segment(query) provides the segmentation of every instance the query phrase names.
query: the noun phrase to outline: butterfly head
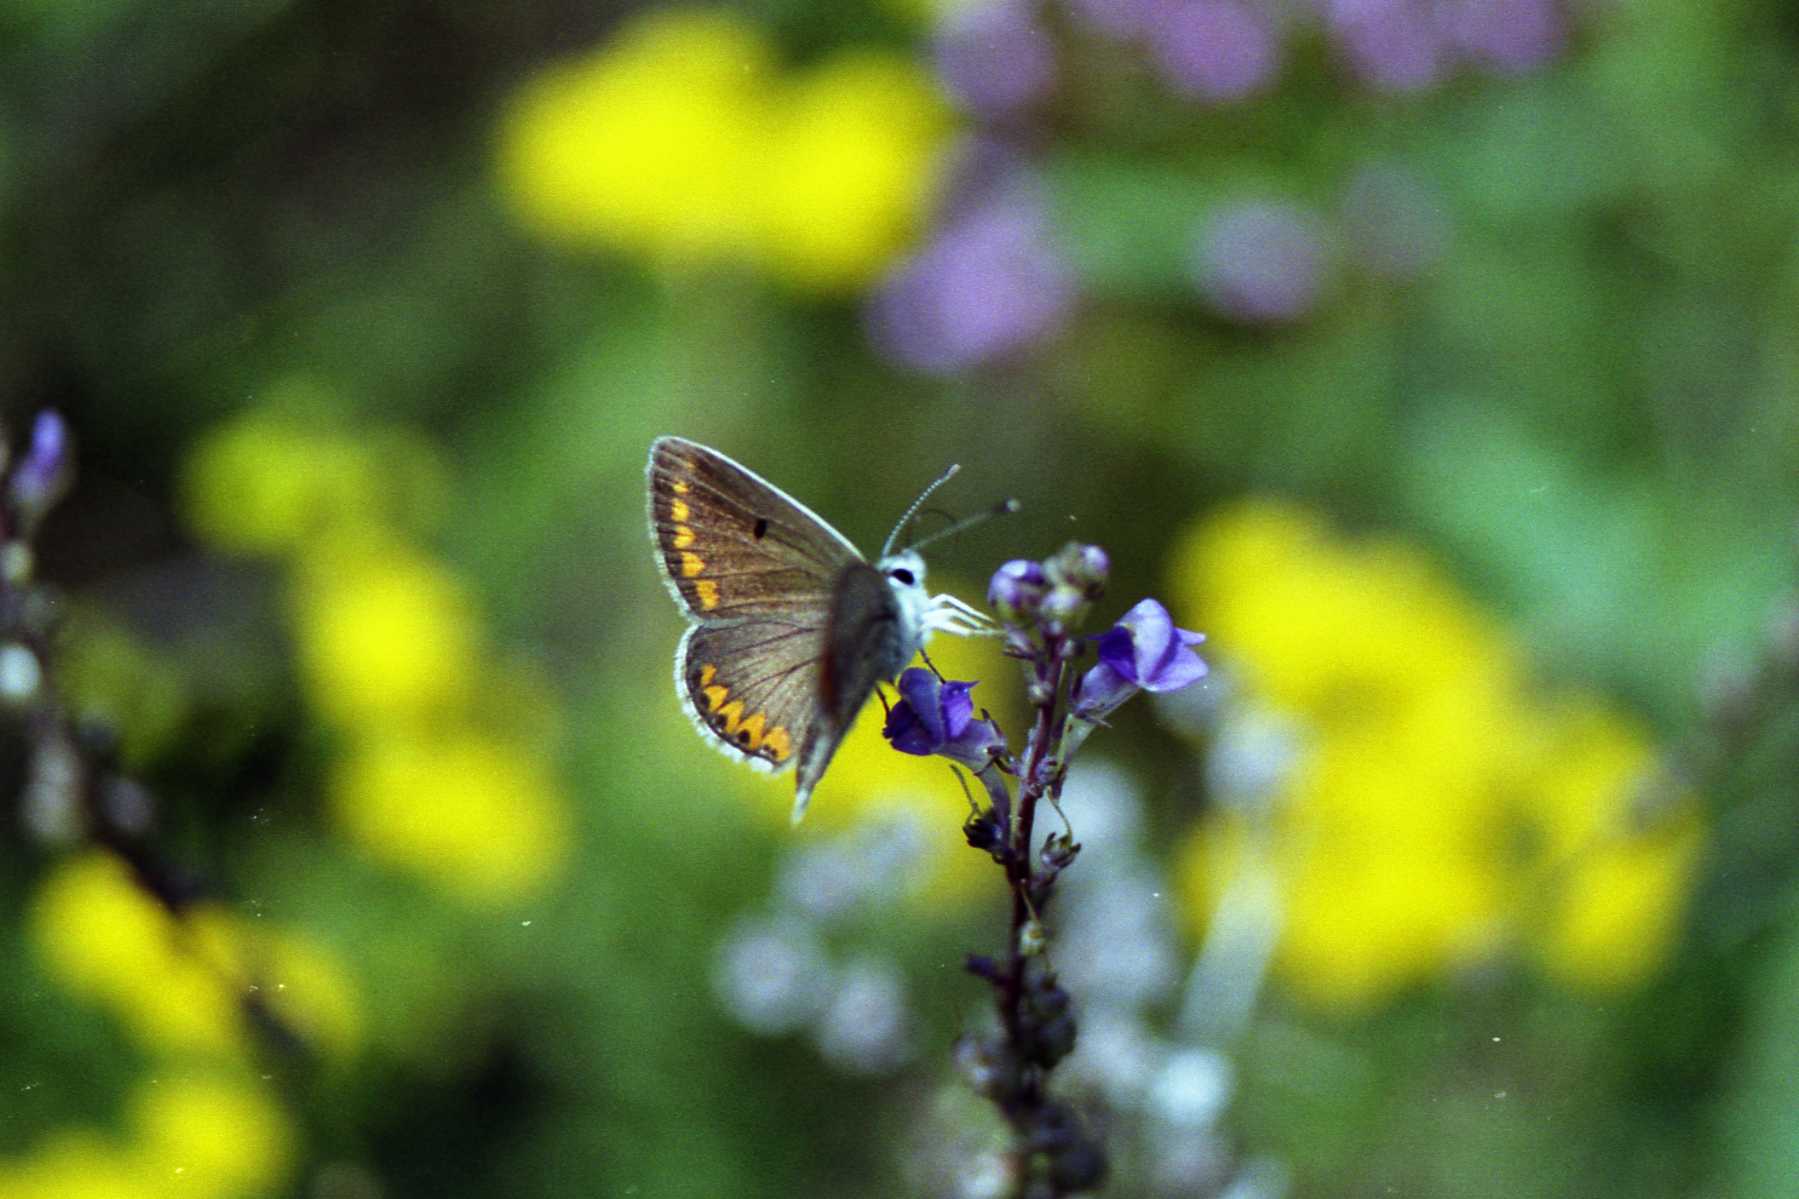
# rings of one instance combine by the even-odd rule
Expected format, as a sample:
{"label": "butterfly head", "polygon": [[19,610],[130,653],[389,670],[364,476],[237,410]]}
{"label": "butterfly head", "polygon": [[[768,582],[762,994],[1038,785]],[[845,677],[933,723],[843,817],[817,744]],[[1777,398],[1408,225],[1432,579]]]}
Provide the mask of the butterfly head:
{"label": "butterfly head", "polygon": [[910,591],[923,595],[926,569],[922,556],[915,549],[907,549],[887,555],[878,561],[877,568],[897,594],[902,595]]}
{"label": "butterfly head", "polygon": [[990,634],[993,630],[992,622],[987,616],[950,594],[931,595],[925,588],[925,563],[916,549],[906,549],[880,558],[876,566],[898,602],[904,662],[909,662],[932,632],[943,631],[962,636]]}
{"label": "butterfly head", "polygon": [[925,589],[925,563],[916,550],[907,549],[881,557],[875,567],[886,581],[898,605],[900,633],[899,665],[909,662],[922,646],[933,626],[929,622],[931,599]]}

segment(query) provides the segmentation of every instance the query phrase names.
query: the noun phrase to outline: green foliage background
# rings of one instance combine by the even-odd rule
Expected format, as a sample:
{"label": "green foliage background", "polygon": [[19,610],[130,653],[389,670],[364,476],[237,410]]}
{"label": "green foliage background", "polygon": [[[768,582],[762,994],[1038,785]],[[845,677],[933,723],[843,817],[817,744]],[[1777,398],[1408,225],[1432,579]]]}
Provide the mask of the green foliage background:
{"label": "green foliage background", "polygon": [[[905,1194],[897,1165],[977,987],[944,965],[997,933],[998,890],[949,913],[896,908],[863,933],[925,979],[921,1062],[896,1085],[834,1074],[800,1041],[752,1038],[722,1013],[709,985],[720,928],[765,896],[786,843],[675,723],[666,658],[678,632],[644,544],[640,472],[650,438],[678,431],[756,465],[870,546],[921,481],[959,460],[961,503],[1015,493],[1026,515],[970,535],[943,555],[962,578],[1084,535],[1112,550],[1118,598],[1158,592],[1172,528],[1244,494],[1296,497],[1352,528],[1396,531],[1429,550],[1527,643],[1546,678],[1596,687],[1705,760],[1713,835],[1678,955],[1647,988],[1600,1003],[1518,974],[1454,981],[1362,1017],[1322,1017],[1274,997],[1241,1048],[1237,1143],[1288,1162],[1298,1195],[1786,1195],[1799,1175],[1799,1087],[1790,1026],[1799,983],[1795,706],[1762,712],[1725,761],[1704,684],[1756,655],[1777,596],[1792,593],[1799,464],[1799,25],[1773,0],[1610,4],[1558,64],[1518,79],[1466,77],[1411,98],[1371,96],[1344,82],[1321,45],[1299,43],[1270,97],[1222,111],[1183,107],[1127,71],[1107,104],[1058,116],[1039,153],[1061,236],[1087,298],[1066,333],[1016,362],[938,380],[898,371],[870,349],[852,302],[798,297],[746,270],[672,271],[538,243],[506,211],[492,164],[502,104],[543,64],[601,42],[623,15],[614,5],[99,1],[0,10],[0,391],[11,430],[47,404],[67,414],[79,440],[78,489],[43,531],[40,570],[96,625],[125,629],[110,693],[134,767],[162,799],[158,846],[238,904],[314,931],[352,966],[368,1028],[365,1051],[333,1070],[275,1055],[301,1147],[280,1194],[761,1196]],[[334,747],[297,698],[278,576],[196,540],[184,514],[181,472],[201,437],[293,377],[310,381],[337,427],[419,430],[447,463],[440,520],[425,541],[466,580],[496,653],[547,680],[575,846],[559,882],[510,908],[471,912],[354,855],[332,834],[321,795]],[[1406,286],[1342,281],[1306,322],[1268,333],[1217,321],[1193,297],[1184,250],[1195,218],[1222,195],[1277,193],[1329,207],[1355,163],[1399,159],[1442,193],[1451,239],[1439,265]],[[19,920],[7,921],[0,955],[0,1157],[16,1159],[68,1124],[111,1127],[143,1057],[110,1019],[47,980]],[[798,62],[851,42],[921,53],[917,23],[885,6],[773,0],[740,8]],[[1203,806],[1178,749],[1145,718],[1114,730],[1172,830]],[[21,914],[58,855],[9,824],[0,855],[5,910]]]}

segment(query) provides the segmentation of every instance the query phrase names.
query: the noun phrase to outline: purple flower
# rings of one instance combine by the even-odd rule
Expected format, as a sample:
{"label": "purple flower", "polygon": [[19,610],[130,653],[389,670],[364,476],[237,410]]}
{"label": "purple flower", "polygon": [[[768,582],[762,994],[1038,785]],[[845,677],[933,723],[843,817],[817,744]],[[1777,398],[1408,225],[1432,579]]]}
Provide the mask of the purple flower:
{"label": "purple flower", "polygon": [[866,313],[871,337],[881,350],[900,364],[929,373],[948,374],[1015,353],[1056,331],[1069,316],[1075,297],[1074,277],[1054,243],[1048,212],[1031,179],[1013,174],[991,186],[974,188],[929,244],[889,275],[879,286]]}
{"label": "purple flower", "polygon": [[903,672],[897,685],[902,697],[889,712],[882,732],[896,750],[918,756],[943,755],[978,770],[988,766],[994,755],[1005,751],[1004,737],[991,720],[975,719],[970,693],[976,682],[940,681],[932,671],[914,667]]}
{"label": "purple flower", "polygon": [[1011,623],[1019,623],[1030,618],[1040,603],[1049,586],[1047,577],[1041,563],[1030,560],[1017,559],[1006,562],[992,575],[988,595],[989,605]]}
{"label": "purple flower", "polygon": [[1176,627],[1166,608],[1154,599],[1144,599],[1098,639],[1099,662],[1080,678],[1074,701],[1074,715],[1087,720],[1099,720],[1139,690],[1161,692],[1179,690],[1207,674],[1206,664],[1191,647],[1202,642],[1205,635]]}
{"label": "purple flower", "polygon": [[1045,562],[1046,575],[1055,585],[1072,587],[1087,593],[1090,598],[1097,598],[1109,575],[1110,563],[1109,555],[1101,546],[1071,542]]}
{"label": "purple flower", "polygon": [[1439,82],[1462,61],[1470,61],[1500,73],[1516,74],[1535,68],[1559,54],[1566,40],[1566,21],[1558,0],[1324,0],[1324,22],[1353,72],[1367,83],[1387,91],[1415,91]]}
{"label": "purple flower", "polygon": [[1419,90],[1439,82],[1451,66],[1451,48],[1446,44],[1435,0],[1331,0],[1326,6],[1325,21],[1355,76],[1381,90],[1399,92]]}
{"label": "purple flower", "polygon": [[1552,59],[1561,51],[1565,38],[1564,20],[1556,0],[1444,0],[1442,22],[1445,34],[1468,59],[1506,75],[1526,72]]}
{"label": "purple flower", "polygon": [[1056,84],[1055,48],[1051,37],[1036,20],[1033,9],[1020,0],[979,0],[969,6],[953,9],[934,37],[934,59],[939,77],[965,109],[977,118],[996,119],[1016,115],[1041,101]]}
{"label": "purple flower", "polygon": [[27,524],[33,524],[61,498],[71,480],[72,462],[69,432],[65,420],[55,410],[44,410],[38,414],[33,426],[30,446],[13,471],[9,481],[10,498]]}
{"label": "purple flower", "polygon": [[1278,66],[1278,45],[1275,32],[1262,14],[1236,0],[1157,0],[1146,28],[1150,51],[1163,76],[1176,91],[1205,102],[1220,103],[1242,100],[1265,88],[1272,81]]}
{"label": "purple flower", "polygon": [[1310,311],[1321,289],[1326,267],[1325,247],[1315,219],[1298,207],[1285,202],[1240,202],[1215,212],[1203,229],[1197,249],[1195,267],[1199,285],[1219,314],[1250,324],[1277,324],[1295,321]]}

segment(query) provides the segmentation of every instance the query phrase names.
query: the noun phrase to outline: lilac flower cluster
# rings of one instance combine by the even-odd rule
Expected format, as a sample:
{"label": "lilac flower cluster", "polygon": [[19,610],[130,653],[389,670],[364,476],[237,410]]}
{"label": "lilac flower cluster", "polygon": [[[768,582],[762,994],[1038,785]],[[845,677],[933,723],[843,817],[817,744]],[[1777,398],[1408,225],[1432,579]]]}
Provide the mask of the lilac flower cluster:
{"label": "lilac flower cluster", "polygon": [[1299,206],[1283,201],[1251,201],[1224,205],[1201,224],[1194,252],[1193,279],[1213,309],[1221,315],[1248,324],[1286,324],[1310,313],[1323,287],[1326,269],[1326,250],[1320,223]]}
{"label": "lilac flower cluster", "polygon": [[[1029,0],[980,0],[951,8],[934,34],[933,59],[946,89],[976,123],[959,170],[953,171],[929,239],[878,283],[864,313],[871,341],[887,358],[917,372],[946,375],[1011,359],[1055,336],[1071,320],[1079,297],[1076,276],[1060,246],[1044,187],[1016,146],[1022,132],[1054,99],[1083,36],[1122,42],[1176,95],[1207,106],[1241,103],[1265,94],[1279,82],[1284,41],[1300,28],[1320,28],[1337,58],[1362,85],[1385,92],[1412,92],[1436,85],[1465,67],[1512,75],[1541,66],[1562,53],[1570,33],[1562,0],[1066,0],[1074,35]],[[1286,199],[1247,199],[1224,203],[1200,220],[1188,251],[1192,285],[1218,317],[1251,326],[1283,326],[1304,320],[1318,308],[1336,275],[1338,241],[1371,277],[1390,280],[1412,279],[1442,255],[1446,234],[1440,203],[1403,170],[1367,168],[1346,189],[1337,238],[1325,217]]]}
{"label": "lilac flower cluster", "polygon": [[1230,103],[1265,92],[1279,75],[1282,34],[1312,17],[1321,25],[1337,56],[1360,83],[1385,92],[1411,92],[1434,86],[1465,66],[1501,74],[1521,74],[1553,60],[1567,44],[1568,24],[1562,0],[1310,0],[1310,4],[1274,4],[1261,0],[1068,0],[1077,22],[1103,37],[1140,43],[1153,66],[1173,90],[1202,103]]}
{"label": "lilac flower cluster", "polygon": [[971,4],[950,7],[932,42],[937,73],[952,97],[971,115],[984,122],[1003,122],[1023,115],[1046,99],[1057,83],[1056,45],[1038,17],[1035,5],[1025,0],[979,0]]}
{"label": "lilac flower cluster", "polygon": [[1250,0],[1069,0],[1073,16],[1080,25],[1104,37],[1141,44],[1150,64],[1171,91],[1202,104],[1227,104],[1249,99],[1271,88],[1279,73],[1281,53],[1279,31],[1267,5]]}
{"label": "lilac flower cluster", "polygon": [[[1045,561],[1008,561],[992,576],[988,598],[1004,629],[1008,654],[1025,664],[1035,720],[1017,754],[989,715],[975,713],[972,682],[940,679],[930,670],[908,669],[899,680],[900,699],[890,710],[883,732],[896,750],[915,755],[939,755],[973,771],[987,794],[963,825],[966,840],[1002,866],[1013,898],[1007,952],[1002,956],[970,955],[968,969],[993,987],[998,1017],[996,1032],[963,1038],[956,1058],[972,1088],[993,1101],[1013,1129],[1012,1194],[1059,1196],[1095,1187],[1106,1172],[1106,1154],[1074,1109],[1047,1093],[1048,1074],[1075,1048],[1077,1029],[1070,996],[1047,961],[1044,916],[1059,877],[1081,852],[1071,829],[1036,842],[1033,823],[1041,800],[1058,805],[1070,757],[1105,718],[1139,691],[1169,691],[1188,686],[1207,672],[1195,649],[1202,635],[1179,628],[1159,601],[1144,599],[1099,637],[1081,637],[1078,628],[1105,590],[1110,560],[1099,547],[1072,543]],[[1091,650],[1097,660],[1082,670],[1081,661]]]}
{"label": "lilac flower cluster", "polygon": [[1411,92],[1437,85],[1465,64],[1502,74],[1521,74],[1555,59],[1567,42],[1567,24],[1560,0],[1320,0],[1320,17],[1344,64],[1363,82],[1385,92]]}
{"label": "lilac flower cluster", "polygon": [[1252,326],[1285,326],[1305,320],[1319,307],[1345,261],[1369,278],[1402,284],[1423,275],[1443,257],[1449,241],[1449,220],[1440,196],[1422,179],[1398,163],[1376,162],[1357,169],[1344,189],[1333,220],[1289,200],[1251,199],[1222,203],[1199,222],[1192,247],[1191,278],[1210,308],[1224,319]]}
{"label": "lilac flower cluster", "polygon": [[1035,177],[1013,157],[988,142],[969,145],[960,176],[950,187],[936,231],[925,245],[888,274],[871,297],[865,318],[875,346],[899,364],[928,374],[948,374],[1008,357],[1056,333],[1071,315],[1075,298],[1075,276],[1057,246],[1046,200]]}

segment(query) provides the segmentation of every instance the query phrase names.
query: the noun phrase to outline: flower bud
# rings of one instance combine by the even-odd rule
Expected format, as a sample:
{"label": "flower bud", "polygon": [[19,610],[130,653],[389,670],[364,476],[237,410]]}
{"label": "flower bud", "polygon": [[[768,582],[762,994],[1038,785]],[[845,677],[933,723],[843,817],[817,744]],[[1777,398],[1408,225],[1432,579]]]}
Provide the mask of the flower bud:
{"label": "flower bud", "polygon": [[1040,610],[1042,617],[1048,622],[1067,628],[1078,625],[1090,606],[1090,601],[1084,590],[1074,585],[1064,583],[1054,586],[1043,599]]}
{"label": "flower bud", "polygon": [[1077,1031],[1076,1023],[1070,1015],[1064,1013],[1049,1018],[1038,1025],[1029,1056],[1047,1069],[1053,1067],[1070,1053],[1075,1046]]}
{"label": "flower bud", "polygon": [[1001,980],[1001,970],[995,959],[988,955],[971,953],[965,956],[964,968],[970,973],[989,982],[998,984]]}
{"label": "flower bud", "polygon": [[1109,574],[1109,556],[1101,547],[1071,541],[1045,562],[1044,569],[1052,586],[1075,588],[1090,599],[1099,597]]}
{"label": "flower bud", "polygon": [[72,473],[72,456],[67,424],[54,410],[45,410],[38,415],[33,427],[30,446],[11,474],[8,487],[9,497],[23,525],[28,529],[34,526],[66,492]]}
{"label": "flower bud", "polygon": [[1053,974],[1045,974],[1033,979],[1029,985],[1028,1000],[1033,1010],[1044,1015],[1053,1015],[1066,1012],[1071,1004],[1071,999],[1066,989],[1057,983]]}
{"label": "flower bud", "polygon": [[1108,552],[1096,545],[1081,545],[1074,565],[1077,578],[1086,584],[1089,592],[1097,598],[1097,593],[1103,589],[1109,575],[1110,562]]}
{"label": "flower bud", "polygon": [[1105,1179],[1108,1165],[1104,1150],[1094,1142],[1083,1138],[1078,1140],[1057,1152],[1051,1157],[1050,1170],[1055,1183],[1064,1193],[1093,1190]]}
{"label": "flower bud", "polygon": [[1053,834],[1046,839],[1039,856],[1044,866],[1050,870],[1058,872],[1064,869],[1073,862],[1081,847],[1079,843],[1066,834]]}
{"label": "flower bud", "polygon": [[1024,624],[1032,620],[1047,589],[1047,580],[1042,565],[1034,561],[1022,559],[1014,559],[1003,564],[992,577],[988,594],[989,604],[1007,624]]}
{"label": "flower bud", "polygon": [[1026,957],[1035,957],[1043,952],[1047,943],[1047,934],[1040,920],[1033,918],[1026,921],[1019,931],[1018,939],[1019,953]]}
{"label": "flower bud", "polygon": [[1010,856],[1006,841],[1006,830],[1004,822],[998,817],[992,808],[987,808],[969,817],[963,827],[965,838],[970,847],[989,853],[997,862],[1004,863]]}
{"label": "flower bud", "polygon": [[982,1038],[966,1035],[958,1039],[952,1051],[952,1056],[956,1067],[972,1091],[987,1098],[999,1094],[1004,1084],[1004,1072],[1001,1058]]}

